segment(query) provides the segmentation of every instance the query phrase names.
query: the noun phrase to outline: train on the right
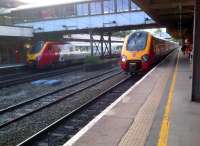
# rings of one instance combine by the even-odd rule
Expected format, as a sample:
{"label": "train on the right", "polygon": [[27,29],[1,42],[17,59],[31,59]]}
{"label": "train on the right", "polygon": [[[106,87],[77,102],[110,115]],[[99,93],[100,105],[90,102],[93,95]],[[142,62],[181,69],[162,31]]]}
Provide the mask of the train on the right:
{"label": "train on the right", "polygon": [[178,44],[172,41],[171,41],[156,37],[149,32],[143,31],[136,31],[131,34],[125,38],[123,46],[121,53],[120,65],[123,70],[131,74],[135,74],[135,73],[148,71],[149,69],[163,57],[168,54],[173,50],[178,47]]}

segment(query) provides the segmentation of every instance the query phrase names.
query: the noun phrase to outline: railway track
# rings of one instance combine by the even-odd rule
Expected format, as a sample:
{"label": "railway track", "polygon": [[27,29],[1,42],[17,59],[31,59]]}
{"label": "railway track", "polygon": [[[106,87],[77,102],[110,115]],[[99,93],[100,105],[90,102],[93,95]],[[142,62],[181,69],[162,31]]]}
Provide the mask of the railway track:
{"label": "railway track", "polygon": [[0,128],[2,128],[14,123],[20,120],[46,108],[50,106],[58,103],[65,99],[70,97],[85,90],[94,86],[104,81],[120,74],[122,73],[118,69],[114,69],[92,77],[85,79],[82,80],[75,83],[62,88],[53,92],[48,93],[44,95],[40,96],[36,98],[30,99],[26,101],[21,102],[3,109],[0,109]]}
{"label": "railway track", "polygon": [[[60,119],[56,121],[47,127],[17,145],[18,146],[31,146],[48,145],[52,146],[57,145],[61,145],[71,138],[74,135],[83,127],[97,115],[102,111],[109,105],[114,101],[135,83],[141,76],[134,77],[128,76],[127,77],[111,87],[102,93],[101,93],[90,100],[86,103],[76,108],[76,109],[60,118]],[[132,78],[131,80],[129,79]]]}
{"label": "railway track", "polygon": [[0,76],[0,81],[4,81],[8,79],[12,79],[17,78],[24,76],[29,75],[32,73],[30,72],[17,72],[19,73],[15,73],[3,75]]}
{"label": "railway track", "polygon": [[[0,80],[0,89],[2,88],[11,86],[27,82],[40,79],[43,78],[54,76],[62,74],[69,72],[70,72],[82,69],[82,67],[80,66],[71,66],[73,67],[69,67],[64,69],[60,69],[52,71],[36,73],[16,75],[7,75],[7,77],[5,76],[6,77],[1,77]],[[11,78],[8,77],[10,76]]]}
{"label": "railway track", "polygon": [[10,65],[6,66],[3,66],[5,67],[0,66],[0,77],[2,75],[9,74],[13,74],[14,73],[15,75],[16,72],[20,72],[25,70],[26,69],[26,65],[23,65],[19,66],[21,65],[17,66],[11,66],[13,65],[9,66]]}

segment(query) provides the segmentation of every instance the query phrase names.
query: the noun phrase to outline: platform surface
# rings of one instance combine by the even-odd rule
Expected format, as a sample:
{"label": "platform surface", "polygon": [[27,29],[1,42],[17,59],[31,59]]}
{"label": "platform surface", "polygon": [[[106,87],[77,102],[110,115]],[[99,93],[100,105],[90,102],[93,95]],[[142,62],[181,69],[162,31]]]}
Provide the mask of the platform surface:
{"label": "platform surface", "polygon": [[7,69],[20,67],[24,67],[26,65],[22,64],[0,64],[0,69]]}
{"label": "platform surface", "polygon": [[[192,70],[188,58],[175,51],[167,57],[164,61],[151,71],[111,105],[106,109],[66,143],[65,142],[64,146],[138,146],[165,146],[158,143],[159,139],[166,146],[200,146],[200,103],[192,103],[190,99],[192,79],[191,80]],[[167,116],[167,126],[164,126],[164,137],[161,131],[166,119]],[[169,112],[166,113],[166,107],[168,107],[168,103],[171,103]]]}

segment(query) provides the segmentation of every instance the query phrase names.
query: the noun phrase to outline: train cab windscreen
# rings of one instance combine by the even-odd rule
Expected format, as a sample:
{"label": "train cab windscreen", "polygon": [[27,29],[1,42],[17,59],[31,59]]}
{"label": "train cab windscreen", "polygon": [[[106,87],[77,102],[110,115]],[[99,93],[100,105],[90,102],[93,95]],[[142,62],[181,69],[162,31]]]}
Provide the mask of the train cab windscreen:
{"label": "train cab windscreen", "polygon": [[30,52],[30,53],[34,53],[32,54],[37,53],[42,49],[43,45],[44,47],[44,42],[42,41],[40,41],[36,43],[32,48]]}
{"label": "train cab windscreen", "polygon": [[147,38],[148,34],[147,36],[147,32],[137,32],[133,33],[133,34],[129,36],[128,41],[127,50],[130,51],[139,51],[144,50],[145,46],[146,46]]}

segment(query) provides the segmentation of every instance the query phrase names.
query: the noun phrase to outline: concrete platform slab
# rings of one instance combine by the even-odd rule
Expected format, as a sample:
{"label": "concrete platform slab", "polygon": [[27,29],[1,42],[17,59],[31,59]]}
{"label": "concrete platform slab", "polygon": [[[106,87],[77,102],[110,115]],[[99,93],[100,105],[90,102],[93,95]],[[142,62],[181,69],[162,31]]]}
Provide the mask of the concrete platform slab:
{"label": "concrete platform slab", "polygon": [[179,60],[179,64],[177,72],[177,79],[174,93],[174,97],[172,110],[170,119],[171,123],[169,139],[169,146],[199,146],[200,144],[200,124],[199,126],[200,120],[200,103],[197,103],[191,102],[191,97],[192,77],[191,79],[192,73],[192,64],[189,64],[188,58],[185,57],[181,55],[181,59]]}
{"label": "concrete platform slab", "polygon": [[20,67],[24,67],[26,65],[22,64],[0,64],[0,70],[5,69],[15,68]]}
{"label": "concrete platform slab", "polygon": [[[63,146],[71,146],[69,145],[78,146],[119,146],[137,146],[144,145],[149,135],[150,129],[152,125],[158,107],[162,96],[167,84],[168,80],[171,80],[173,70],[174,70],[177,53],[177,51],[175,51],[166,59],[152,71],[147,75],[143,78],[141,82],[135,85],[130,89],[125,94],[121,96],[119,101],[108,111],[103,112],[102,117],[92,121],[85,127],[76,135]],[[92,126],[89,124],[94,123]]]}
{"label": "concrete platform slab", "polygon": [[[191,75],[192,77],[192,64],[189,63],[189,59],[182,54],[180,52],[179,57],[180,55],[177,67],[177,74],[175,88],[174,87],[172,106],[169,118],[169,137],[165,140],[167,140],[167,146],[199,146],[200,144],[200,125],[199,127],[200,119],[200,104],[198,103],[191,102],[191,96],[192,80]],[[148,139],[145,146],[150,146],[154,145],[161,146],[157,144],[159,136],[159,131],[154,129],[157,129],[155,128],[151,128],[151,131]],[[161,115],[159,111],[162,111],[166,105],[162,105],[157,113],[156,117],[154,121],[153,127],[158,127],[160,126],[157,126],[161,124],[160,120],[163,118],[163,114]],[[159,124],[156,126],[155,123]]]}

